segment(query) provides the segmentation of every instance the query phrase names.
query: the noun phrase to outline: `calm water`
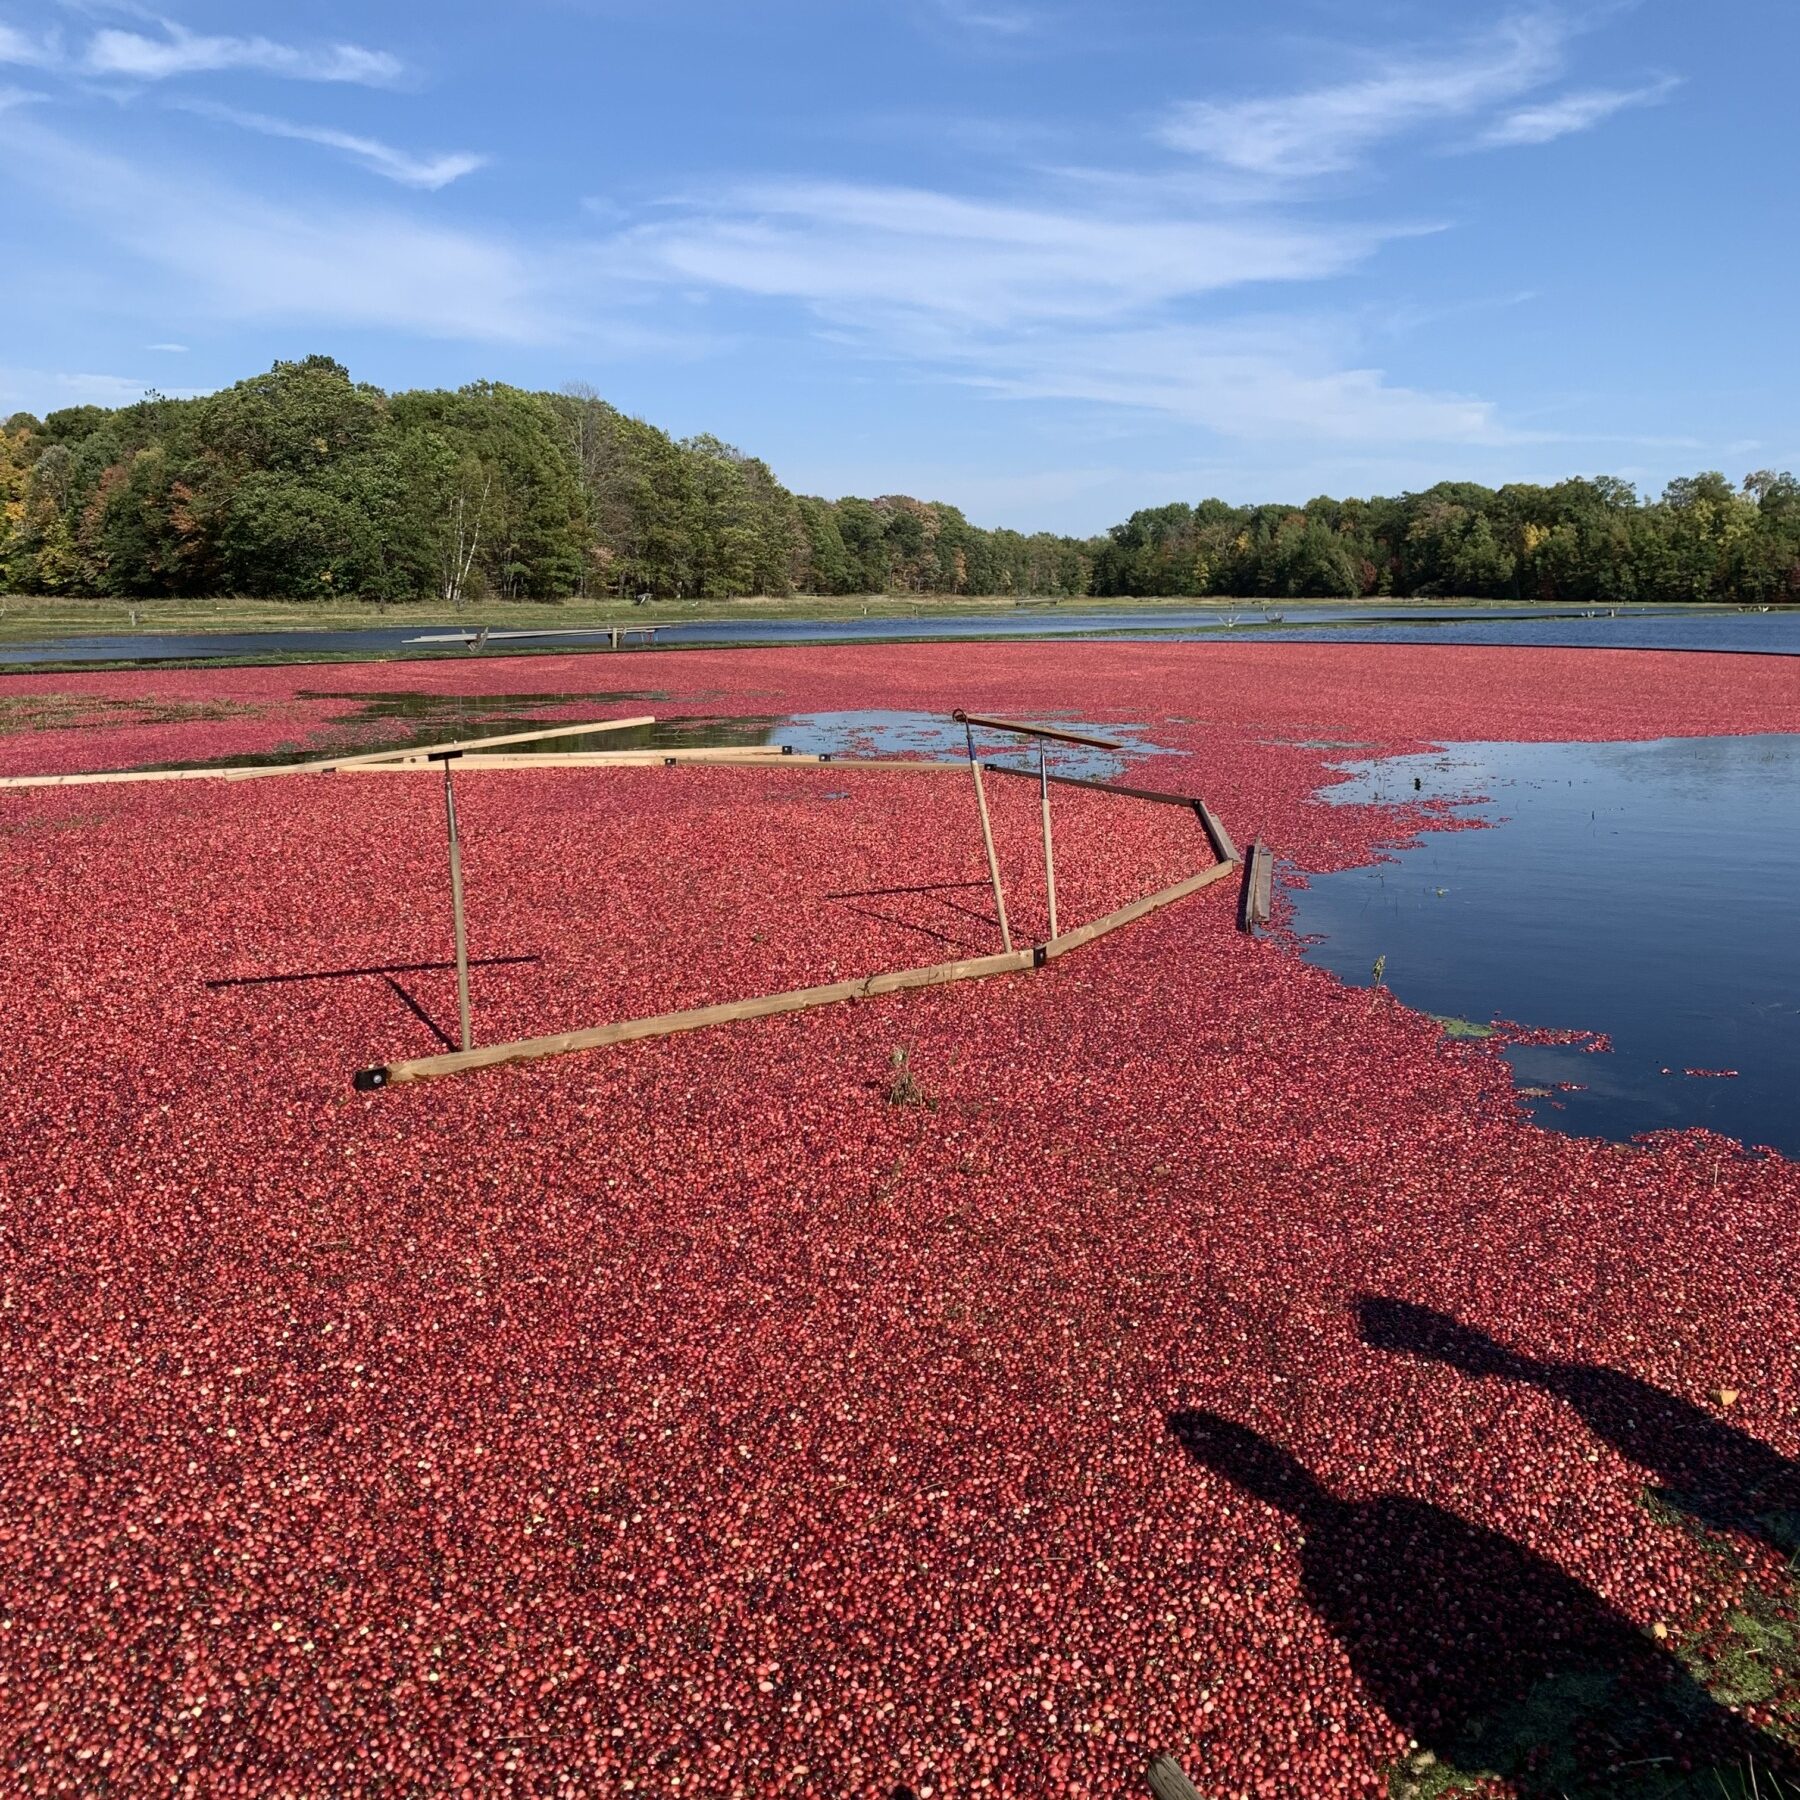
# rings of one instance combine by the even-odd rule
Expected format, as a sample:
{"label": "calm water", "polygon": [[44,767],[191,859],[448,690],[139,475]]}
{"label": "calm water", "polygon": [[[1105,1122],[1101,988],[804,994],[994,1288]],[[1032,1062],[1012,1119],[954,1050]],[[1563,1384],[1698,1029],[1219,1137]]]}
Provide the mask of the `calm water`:
{"label": "calm water", "polygon": [[[658,646],[779,644],[1063,637],[1193,639],[1252,637],[1274,641],[1454,643],[1731,651],[1800,655],[1800,611],[1778,614],[1693,613],[1660,608],[1622,609],[1616,617],[1587,618],[1574,608],[1494,609],[1396,613],[1395,608],[1277,605],[1268,608],[1110,611],[1053,606],[986,615],[891,617],[830,621],[727,620],[656,624]],[[47,663],[298,660],[310,658],[468,656],[468,651],[428,641],[434,629],[417,627],[228,633],[125,633],[0,644],[0,670]],[[591,633],[504,640],[479,652],[485,656],[593,650],[606,628]]]}
{"label": "calm water", "polygon": [[1699,1126],[1800,1157],[1800,735],[1598,744],[1459,743],[1443,753],[1345,765],[1353,779],[1323,796],[1335,804],[1485,795],[1461,813],[1494,828],[1427,833],[1420,845],[1379,866],[1316,876],[1292,895],[1299,934],[1321,934],[1303,953],[1353,984],[1369,985],[1376,958],[1385,957],[1385,982],[1401,1001],[1437,1016],[1606,1032],[1612,1053],[1530,1045],[1507,1051],[1521,1086],[1554,1090],[1526,1101],[1540,1124],[1569,1133],[1625,1138],[1646,1130]]}

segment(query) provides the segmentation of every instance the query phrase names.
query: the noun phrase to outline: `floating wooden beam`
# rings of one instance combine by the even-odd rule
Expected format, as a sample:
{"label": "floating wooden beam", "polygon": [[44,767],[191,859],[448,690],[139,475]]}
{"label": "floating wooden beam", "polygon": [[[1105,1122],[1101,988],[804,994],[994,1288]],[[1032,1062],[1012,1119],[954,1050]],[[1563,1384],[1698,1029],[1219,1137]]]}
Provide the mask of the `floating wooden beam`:
{"label": "floating wooden beam", "polygon": [[[604,767],[660,766],[670,763],[712,763],[755,766],[789,763],[818,763],[821,759],[817,754],[785,752],[780,748],[754,748],[732,747],[706,748],[684,747],[662,750],[596,751],[494,752],[470,751],[459,754],[459,768]],[[360,765],[345,772],[356,773],[376,772],[400,768],[425,768],[437,766],[437,758],[411,751],[388,760]]]}
{"label": "floating wooden beam", "polygon": [[1123,907],[1101,919],[1063,934],[1041,947],[1046,960],[1053,960],[1119,928],[1208,887],[1230,875],[1239,866],[1234,862],[1224,862]]}
{"label": "floating wooden beam", "polygon": [[227,770],[220,768],[184,770],[108,771],[64,774],[0,777],[0,789],[30,789],[162,781],[217,779],[227,774]]}
{"label": "floating wooden beam", "polygon": [[1027,969],[1052,960],[1225,878],[1237,865],[1223,863],[1133,903],[1096,922],[1038,946],[963,961],[906,969],[832,984],[536,1038],[385,1065],[357,1072],[352,1082],[359,1091],[375,1091],[391,1086],[640,1040],[664,1037],[716,1025],[792,1012],[856,999]]}
{"label": "floating wooden beam", "polygon": [[655,724],[655,716],[649,715],[602,722],[545,728],[487,738],[427,746],[396,746],[386,750],[290,764],[240,765],[190,769],[153,769],[0,777],[0,789],[115,784],[160,781],[219,779],[233,781],[267,777],[361,769],[388,763],[399,757],[417,758],[422,767],[431,755],[459,753],[469,746],[497,746],[546,738]]}
{"label": "floating wooden beam", "polygon": [[1193,803],[1197,814],[1217,856],[1223,861],[1238,862],[1241,858],[1230,835],[1202,799],[1196,798]]}
{"label": "floating wooden beam", "polygon": [[1026,969],[1033,965],[1034,951],[1026,949],[965,961],[901,970],[849,981],[622,1022],[616,1024],[392,1064],[357,1073],[353,1085],[365,1091],[479,1069],[684,1032],[747,1019],[764,1017],[904,990]]}
{"label": "floating wooden beam", "polygon": [[1145,1781],[1154,1800],[1201,1800],[1201,1797],[1175,1758],[1164,1753],[1156,1757],[1145,1770]]}
{"label": "floating wooden beam", "polygon": [[[966,764],[906,759],[841,759],[834,755],[800,753],[759,756],[715,756],[703,751],[690,750],[680,752],[556,753],[483,756],[479,754],[464,755],[459,762],[459,772],[565,768],[655,768],[670,762],[692,765],[718,764],[738,768],[776,768],[797,766],[831,771],[889,770],[961,774]],[[438,766],[425,760],[409,759],[354,767],[343,772],[351,775],[418,773]]]}
{"label": "floating wooden beam", "polygon": [[[1092,778],[1076,777],[1049,772],[1046,777],[1050,783],[1092,790],[1153,803],[1172,805],[1191,810],[1200,804],[1197,797],[1141,788]],[[1041,778],[1037,769],[1021,769],[989,761],[981,765],[988,772],[1037,781]],[[1226,860],[1237,860],[1234,856]]]}
{"label": "floating wooden beam", "polygon": [[959,709],[952,714],[954,721],[970,726],[1112,750],[1123,750],[1129,747],[1122,743],[1094,735],[1071,732],[1063,729],[1006,720],[968,713]]}
{"label": "floating wooden beam", "polygon": [[1271,912],[1273,854],[1259,838],[1252,846],[1244,871],[1244,878],[1240,894],[1239,926],[1242,931],[1249,932],[1257,925],[1267,923]]}
{"label": "floating wooden beam", "polygon": [[400,755],[422,758],[451,755],[562,736],[580,735],[655,724],[653,714],[605,721],[549,726],[483,738],[456,740],[430,745],[396,745],[387,749],[292,764],[229,770],[225,771],[227,779],[238,780],[267,776],[322,773],[388,761]]}

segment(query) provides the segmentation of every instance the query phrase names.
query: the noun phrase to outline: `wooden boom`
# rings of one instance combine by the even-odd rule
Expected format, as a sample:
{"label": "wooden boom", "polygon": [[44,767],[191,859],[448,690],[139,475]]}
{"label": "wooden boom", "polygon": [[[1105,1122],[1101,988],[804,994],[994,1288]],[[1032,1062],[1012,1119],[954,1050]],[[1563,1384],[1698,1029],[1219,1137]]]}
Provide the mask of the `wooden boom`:
{"label": "wooden boom", "polygon": [[153,769],[0,777],[0,789],[133,783],[155,781],[218,779],[233,781],[389,765],[402,756],[416,759],[424,767],[431,756],[463,752],[476,746],[491,747],[532,741],[537,739],[620,729],[656,723],[653,714],[603,722],[550,727],[480,739],[425,746],[398,745],[384,750],[290,764],[244,765],[189,769]]}
{"label": "wooden boom", "polygon": [[962,961],[900,970],[831,984],[546,1036],[385,1065],[357,1072],[352,1081],[359,1091],[374,1091],[395,1085],[640,1040],[664,1037],[716,1025],[798,1011],[910,989],[1023,970],[1049,962],[1135,920],[1225,879],[1238,865],[1223,862],[1042,945]]}
{"label": "wooden boom", "polygon": [[959,709],[951,714],[955,721],[970,726],[1112,750],[1122,750],[1129,747],[1121,743],[1093,735],[1070,732],[1063,729],[1017,722],[968,713]]}
{"label": "wooden boom", "polygon": [[389,761],[401,755],[424,759],[562,736],[587,734],[655,724],[654,714],[605,721],[551,726],[482,738],[456,740],[430,745],[396,745],[384,750],[314,760],[296,764],[225,771],[227,779],[238,780],[265,776],[328,772]]}

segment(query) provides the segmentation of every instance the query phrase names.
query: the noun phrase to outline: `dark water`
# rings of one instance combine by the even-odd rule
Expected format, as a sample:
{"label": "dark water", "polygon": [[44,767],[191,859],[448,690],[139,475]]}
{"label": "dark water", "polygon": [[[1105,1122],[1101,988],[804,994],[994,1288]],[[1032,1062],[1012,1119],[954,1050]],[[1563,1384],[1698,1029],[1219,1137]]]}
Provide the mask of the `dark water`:
{"label": "dark water", "polygon": [[1431,624],[1358,623],[1318,628],[1275,628],[1256,632],[1264,641],[1470,645],[1723,652],[1800,655],[1800,613],[1766,614],[1690,614],[1624,613],[1615,618],[1553,617],[1448,620]]}
{"label": "dark water", "polygon": [[1461,813],[1495,828],[1434,833],[1383,865],[1316,876],[1293,895],[1298,933],[1323,935],[1303,952],[1353,984],[1369,985],[1375,959],[1385,957],[1385,983],[1406,1004],[1438,1016],[1606,1032],[1611,1053],[1526,1045],[1507,1050],[1521,1086],[1554,1090],[1526,1101],[1537,1122],[1558,1131],[1623,1139],[1648,1130],[1697,1126],[1800,1157],[1800,735],[1771,735],[1597,744],[1459,743],[1438,754],[1346,765],[1354,779],[1326,792],[1333,803],[1486,795]]}
{"label": "dark water", "polygon": [[[239,754],[162,767],[198,768],[280,766],[341,754],[495,738],[555,722],[543,716],[548,710],[581,707],[603,713],[623,703],[652,707],[662,696],[650,691],[574,691],[500,695],[368,694],[299,690],[298,699],[343,702],[343,710],[305,741],[282,743],[263,753]],[[677,717],[591,735],[569,735],[503,746],[506,755],[731,747],[785,747],[793,752],[862,758],[960,758],[966,754],[965,728],[945,715],[893,710],[853,710],[804,714]],[[1055,772],[1097,779],[1116,778],[1132,759],[1162,753],[1144,725],[1095,724],[1061,713],[1034,721],[1112,739],[1119,751],[1056,743],[1045,744],[1046,760]],[[1037,745],[1027,751],[1016,736],[984,730],[976,732],[976,750],[983,760],[1036,768]]]}
{"label": "dark water", "polygon": [[[1580,608],[1397,610],[1391,607],[1278,605],[1268,607],[1122,610],[1111,611],[1060,605],[981,615],[885,617],[831,621],[733,620],[654,623],[657,646],[800,644],[1060,637],[1191,639],[1252,637],[1273,641],[1443,643],[1736,651],[1800,655],[1800,611],[1778,614],[1700,613],[1661,608],[1621,609],[1616,617],[1584,617]],[[431,640],[439,630],[410,626],[372,629],[219,633],[121,633],[0,644],[0,670],[54,664],[386,658],[465,657],[472,652]],[[607,627],[492,642],[478,653],[485,656],[599,650]]]}

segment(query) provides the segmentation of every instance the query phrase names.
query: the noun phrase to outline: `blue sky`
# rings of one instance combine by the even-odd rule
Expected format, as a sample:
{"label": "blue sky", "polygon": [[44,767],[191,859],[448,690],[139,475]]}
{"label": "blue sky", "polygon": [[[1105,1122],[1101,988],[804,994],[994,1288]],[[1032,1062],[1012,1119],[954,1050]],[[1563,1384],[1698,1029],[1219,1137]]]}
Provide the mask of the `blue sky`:
{"label": "blue sky", "polygon": [[1655,489],[1676,472],[1800,465],[1795,69],[1800,63],[1796,0],[1606,0],[1520,9],[1424,0],[559,0],[506,5],[124,6],[0,0],[0,412],[213,388],[284,358],[325,351],[382,386],[581,382],[680,436],[708,429],[756,453],[803,492],[915,493],[959,502],[976,522],[1085,532],[1169,498],[1273,499],[1608,471]]}

